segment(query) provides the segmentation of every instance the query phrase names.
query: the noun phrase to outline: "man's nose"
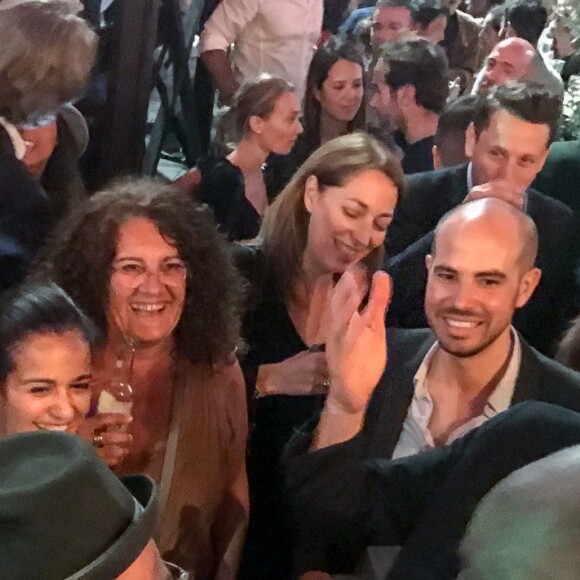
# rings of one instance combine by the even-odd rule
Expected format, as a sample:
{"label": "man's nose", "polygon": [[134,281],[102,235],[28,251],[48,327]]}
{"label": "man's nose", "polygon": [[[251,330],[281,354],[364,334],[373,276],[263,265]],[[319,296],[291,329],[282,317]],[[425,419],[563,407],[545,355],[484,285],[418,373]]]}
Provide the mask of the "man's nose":
{"label": "man's nose", "polygon": [[519,170],[516,159],[511,159],[509,158],[504,160],[501,164],[498,169],[498,173],[497,178],[504,180],[509,184],[515,187],[519,187]]}
{"label": "man's nose", "polygon": [[499,82],[498,74],[495,69],[487,69],[484,73],[484,79],[487,85],[497,85]]}
{"label": "man's nose", "polygon": [[470,310],[473,303],[474,295],[474,290],[472,286],[473,285],[466,281],[458,281],[455,287],[455,291],[453,297],[453,306],[458,310]]}

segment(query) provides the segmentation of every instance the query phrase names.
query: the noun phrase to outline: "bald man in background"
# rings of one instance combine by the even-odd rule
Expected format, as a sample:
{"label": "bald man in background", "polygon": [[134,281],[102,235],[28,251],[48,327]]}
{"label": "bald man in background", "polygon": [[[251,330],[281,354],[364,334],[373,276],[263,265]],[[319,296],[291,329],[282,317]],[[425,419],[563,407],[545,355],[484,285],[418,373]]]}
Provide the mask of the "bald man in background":
{"label": "bald man in background", "polygon": [[488,56],[484,66],[477,76],[472,90],[472,94],[484,92],[495,86],[505,84],[511,81],[521,81],[537,83],[542,85],[555,95],[563,95],[563,83],[549,71],[541,55],[527,40],[517,37],[511,37],[501,41],[496,45]]}
{"label": "bald man in background", "polygon": [[498,43],[492,50],[488,56],[485,64],[474,85],[473,93],[484,91],[495,85],[504,84],[512,80],[524,80],[531,66],[534,55],[534,47],[526,40],[519,38],[509,38]]}

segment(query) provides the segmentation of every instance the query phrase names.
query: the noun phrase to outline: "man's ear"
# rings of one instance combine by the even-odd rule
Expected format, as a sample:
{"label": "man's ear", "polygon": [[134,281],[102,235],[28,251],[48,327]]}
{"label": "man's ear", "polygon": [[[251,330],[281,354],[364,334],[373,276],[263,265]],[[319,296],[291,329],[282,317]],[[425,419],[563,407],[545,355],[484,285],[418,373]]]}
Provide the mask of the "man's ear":
{"label": "man's ear", "polygon": [[416,105],[416,90],[414,86],[410,84],[400,87],[396,92],[396,101],[398,106],[403,109],[407,109],[411,106]]}
{"label": "man's ear", "polygon": [[307,179],[305,183],[304,192],[304,204],[307,211],[311,213],[320,193],[320,191],[317,177],[311,174]]}
{"label": "man's ear", "polygon": [[432,155],[433,165],[435,170],[438,170],[443,168],[443,164],[442,162],[440,153],[438,148],[437,145],[433,145],[432,150]]}
{"label": "man's ear", "polygon": [[538,285],[540,281],[542,273],[540,269],[535,267],[522,276],[516,302],[516,308],[521,308],[527,303]]}
{"label": "man's ear", "polygon": [[429,271],[432,265],[433,261],[433,256],[430,254],[429,254],[425,256],[425,264],[427,271]]}
{"label": "man's ear", "polygon": [[477,137],[476,137],[474,125],[471,122],[466,131],[465,138],[465,154],[468,159],[472,158]]}

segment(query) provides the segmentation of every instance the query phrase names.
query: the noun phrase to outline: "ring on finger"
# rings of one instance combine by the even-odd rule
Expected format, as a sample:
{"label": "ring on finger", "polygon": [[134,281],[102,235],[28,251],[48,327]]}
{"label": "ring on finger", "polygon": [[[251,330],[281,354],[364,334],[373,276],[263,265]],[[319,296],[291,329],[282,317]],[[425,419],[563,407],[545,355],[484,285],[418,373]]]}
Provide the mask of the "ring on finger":
{"label": "ring on finger", "polygon": [[100,448],[104,446],[103,436],[100,434],[95,434],[93,438],[93,445],[98,448]]}

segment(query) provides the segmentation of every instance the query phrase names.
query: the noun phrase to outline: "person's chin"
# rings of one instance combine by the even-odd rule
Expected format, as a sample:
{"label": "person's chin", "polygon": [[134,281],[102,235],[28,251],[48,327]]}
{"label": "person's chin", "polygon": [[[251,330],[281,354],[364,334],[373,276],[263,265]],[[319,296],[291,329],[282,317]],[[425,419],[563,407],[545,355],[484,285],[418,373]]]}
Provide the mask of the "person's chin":
{"label": "person's chin", "polygon": [[290,154],[293,149],[296,142],[296,140],[293,140],[293,141],[283,148],[281,147],[271,151],[272,154],[285,156]]}
{"label": "person's chin", "polygon": [[135,334],[135,338],[143,345],[148,345],[150,346],[164,342],[172,337],[173,332],[166,328],[154,329],[156,328],[149,328],[147,329],[138,329]]}
{"label": "person's chin", "polygon": [[333,262],[333,266],[332,270],[334,273],[341,274],[345,272],[349,267],[361,260],[356,259],[352,259],[345,257],[337,257]]}
{"label": "person's chin", "polygon": [[479,354],[487,348],[490,343],[485,336],[478,332],[468,334],[444,334],[438,335],[438,342],[442,349],[449,354],[459,358],[469,358]]}
{"label": "person's chin", "polygon": [[343,122],[351,122],[356,115],[361,105],[355,106],[345,106],[335,111],[333,115],[338,121]]}

